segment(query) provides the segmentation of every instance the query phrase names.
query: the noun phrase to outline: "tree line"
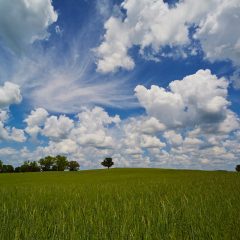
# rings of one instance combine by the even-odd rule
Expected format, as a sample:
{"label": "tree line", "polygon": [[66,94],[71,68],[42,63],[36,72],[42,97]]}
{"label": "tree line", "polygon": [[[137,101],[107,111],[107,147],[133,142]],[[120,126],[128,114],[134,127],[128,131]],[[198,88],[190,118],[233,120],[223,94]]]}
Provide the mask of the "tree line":
{"label": "tree line", "polygon": [[68,161],[67,157],[59,155],[58,155],[54,157],[53,156],[49,156],[42,158],[38,161],[26,161],[20,166],[14,168],[12,165],[5,165],[0,159],[0,173],[9,173],[30,172],[51,171],[64,171],[68,169],[70,171],[78,171],[80,167],[79,163],[76,161]]}

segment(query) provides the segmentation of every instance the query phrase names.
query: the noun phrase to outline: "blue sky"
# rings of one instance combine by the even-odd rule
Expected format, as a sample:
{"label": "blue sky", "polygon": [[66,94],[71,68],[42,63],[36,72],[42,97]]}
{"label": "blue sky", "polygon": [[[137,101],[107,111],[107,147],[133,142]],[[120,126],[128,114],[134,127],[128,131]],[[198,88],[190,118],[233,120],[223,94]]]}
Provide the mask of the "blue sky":
{"label": "blue sky", "polygon": [[240,134],[239,116],[240,62],[240,36],[239,32],[240,14],[240,4],[238,0],[205,0],[198,2],[191,0],[178,1],[132,0],[117,1],[109,0],[78,1],[74,0],[50,1],[18,0],[8,1],[0,0],[0,159],[16,166],[27,160],[37,160],[43,156],[61,154],[79,162],[83,169],[100,168],[99,162],[105,157],[112,156],[117,167],[156,167],[202,169],[225,169],[232,170],[239,160],[240,154],[239,148]]}

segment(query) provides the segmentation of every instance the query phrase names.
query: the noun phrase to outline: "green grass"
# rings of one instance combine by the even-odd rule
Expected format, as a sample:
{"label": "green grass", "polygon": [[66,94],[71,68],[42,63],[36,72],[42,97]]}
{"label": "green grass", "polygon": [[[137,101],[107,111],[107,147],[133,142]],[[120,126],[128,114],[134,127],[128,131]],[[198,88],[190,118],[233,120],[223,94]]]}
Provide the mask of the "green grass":
{"label": "green grass", "polygon": [[109,170],[95,170],[72,173],[66,172],[11,174],[0,174],[0,240],[7,240],[21,239],[28,240],[48,239],[52,240],[79,239],[99,240],[110,239],[116,240],[139,239],[205,239],[240,239],[240,174],[223,172],[186,171],[151,169],[111,169]]}

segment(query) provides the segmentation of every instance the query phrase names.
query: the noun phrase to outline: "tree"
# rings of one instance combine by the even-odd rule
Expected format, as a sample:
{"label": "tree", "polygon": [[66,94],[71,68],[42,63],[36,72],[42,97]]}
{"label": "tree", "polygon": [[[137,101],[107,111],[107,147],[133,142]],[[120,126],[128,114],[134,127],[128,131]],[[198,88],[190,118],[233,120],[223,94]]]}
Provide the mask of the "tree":
{"label": "tree", "polygon": [[14,167],[11,165],[3,165],[2,170],[3,173],[13,173],[14,171]]}
{"label": "tree", "polygon": [[51,156],[47,156],[47,157],[40,159],[39,162],[40,166],[43,171],[50,171],[54,169],[52,169],[55,162],[55,158]]}
{"label": "tree", "polygon": [[113,164],[114,166],[114,161],[113,163],[112,158],[105,158],[103,162],[101,162],[101,165],[105,166],[103,167],[108,167],[108,170]]}
{"label": "tree", "polygon": [[68,163],[68,167],[69,171],[78,171],[80,167],[79,163],[76,161],[71,161]]}
{"label": "tree", "polygon": [[16,167],[14,170],[15,173],[20,173],[21,171],[21,167]]}
{"label": "tree", "polygon": [[235,169],[236,169],[237,172],[240,172],[240,165],[237,165]]}
{"label": "tree", "polygon": [[30,162],[31,161],[26,161],[23,163],[24,164],[20,166],[20,172],[40,172],[40,168],[37,163],[36,161]]}
{"label": "tree", "polygon": [[0,174],[2,172],[3,164],[3,163],[0,159]]}
{"label": "tree", "polygon": [[40,168],[37,162],[35,161],[33,161],[29,163],[29,171],[32,172],[40,172],[41,169]]}
{"label": "tree", "polygon": [[68,166],[68,164],[67,157],[59,155],[58,154],[55,158],[54,169],[54,170],[59,171],[64,171]]}

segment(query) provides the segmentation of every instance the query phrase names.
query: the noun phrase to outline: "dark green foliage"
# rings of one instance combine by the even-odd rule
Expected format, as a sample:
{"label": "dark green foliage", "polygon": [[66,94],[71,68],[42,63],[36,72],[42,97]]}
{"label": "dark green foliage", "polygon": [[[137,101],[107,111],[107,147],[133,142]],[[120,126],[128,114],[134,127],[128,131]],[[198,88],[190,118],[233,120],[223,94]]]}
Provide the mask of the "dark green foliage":
{"label": "dark green foliage", "polygon": [[2,172],[3,164],[3,163],[0,159],[0,174]]}
{"label": "dark green foliage", "polygon": [[2,173],[13,173],[14,171],[14,167],[11,165],[2,165]]}
{"label": "dark green foliage", "polygon": [[68,162],[67,157],[59,155],[55,156],[57,157],[48,156],[39,160],[38,162],[34,161],[25,161],[22,165],[17,167],[14,170],[13,166],[9,165],[3,165],[2,161],[0,159],[0,173],[17,172],[15,173],[22,172],[30,172],[51,171],[63,171],[67,169],[71,171],[75,171],[79,170],[80,165],[75,161]]}
{"label": "dark green foliage", "polygon": [[31,162],[29,161],[25,161],[23,165],[20,166],[20,172],[40,172],[40,167],[39,167],[37,162],[35,161]]}
{"label": "dark green foliage", "polygon": [[20,173],[21,171],[21,167],[16,167],[14,170],[15,173]]}
{"label": "dark green foliage", "polygon": [[53,167],[55,162],[55,158],[51,156],[47,156],[47,157],[40,159],[39,162],[40,166],[43,171],[52,171],[53,169]]}
{"label": "dark green foliage", "polygon": [[240,172],[240,165],[237,165],[235,169],[236,169],[237,172]]}
{"label": "dark green foliage", "polygon": [[71,161],[68,163],[68,167],[69,171],[78,171],[80,167],[79,163],[76,161]]}
{"label": "dark green foliage", "polygon": [[67,169],[68,165],[68,162],[66,157],[65,156],[57,155],[55,158],[53,169],[57,171],[65,171],[63,170]]}
{"label": "dark green foliage", "polygon": [[114,166],[114,161],[113,163],[112,158],[105,158],[103,162],[101,162],[101,165],[105,166],[103,167],[108,167],[108,170],[113,164]]}
{"label": "dark green foliage", "polygon": [[66,157],[65,156],[57,155],[56,157],[48,156],[39,160],[39,163],[41,167],[42,171],[64,171],[68,166],[68,161]]}

